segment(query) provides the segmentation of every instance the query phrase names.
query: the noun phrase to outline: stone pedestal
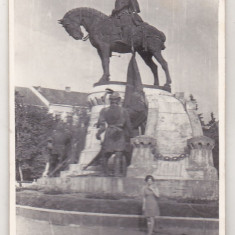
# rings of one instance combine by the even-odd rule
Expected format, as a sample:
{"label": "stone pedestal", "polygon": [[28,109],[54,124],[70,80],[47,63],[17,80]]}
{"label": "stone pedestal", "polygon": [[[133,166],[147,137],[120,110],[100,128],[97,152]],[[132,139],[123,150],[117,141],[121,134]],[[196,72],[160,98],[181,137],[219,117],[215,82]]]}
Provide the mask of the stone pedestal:
{"label": "stone pedestal", "polygon": [[192,128],[192,135],[195,137],[199,136],[203,136],[203,132],[202,127],[200,121],[198,117],[197,109],[197,105],[195,101],[186,101],[185,104],[185,108],[187,112],[189,118],[190,124]]}
{"label": "stone pedestal", "polygon": [[[183,93],[178,93],[176,96],[169,92],[152,88],[144,88],[145,94],[148,101],[148,115],[145,136],[142,136],[141,139],[145,138],[144,144],[138,144],[139,139],[138,137],[133,141],[134,149],[132,156],[132,164],[128,168],[128,172],[127,176],[130,177],[144,178],[147,174],[151,174],[157,179],[189,179],[186,169],[188,166],[188,156],[186,155],[187,145],[187,140],[193,137],[194,128],[200,128],[195,125],[191,126],[191,121],[186,108],[186,101]],[[154,148],[154,155],[152,152]],[[138,160],[138,166],[136,163]]]}
{"label": "stone pedestal", "polygon": [[188,145],[190,149],[189,162],[188,166],[187,171],[190,177],[194,179],[213,180],[217,180],[218,176],[217,171],[214,166],[213,161],[212,149],[214,148],[214,140],[208,137],[204,136],[200,136],[198,137],[194,137],[188,140]]}
{"label": "stone pedestal", "polygon": [[83,151],[81,152],[78,164],[71,164],[68,171],[61,172],[61,177],[65,177],[79,175],[84,175],[96,173],[96,167],[90,167],[86,169],[88,170],[83,170],[83,167],[86,166],[96,157],[99,152],[101,148],[101,143],[104,136],[104,132],[101,137],[102,139],[101,141],[96,139],[96,134],[98,130],[96,126],[99,116],[101,109],[109,105],[109,97],[106,93],[106,89],[109,88],[120,93],[122,103],[124,98],[125,92],[125,85],[116,84],[112,84],[102,85],[94,87],[91,92],[88,96],[88,101],[91,107],[91,111],[90,120],[87,132],[85,147]]}
{"label": "stone pedestal", "polygon": [[185,149],[187,145],[187,140],[193,137],[193,132],[189,117],[186,109],[185,108],[185,103],[183,103],[181,99],[177,99],[172,93],[165,91],[156,89],[146,88],[144,89],[148,103],[148,115],[146,128],[145,135],[154,137],[156,140],[156,147],[158,152],[163,155],[171,157],[178,156],[185,153]]}
{"label": "stone pedestal", "polygon": [[[54,189],[56,186],[56,189],[66,193],[70,192],[73,193],[81,193],[97,195],[101,195],[127,197],[141,198],[144,182],[144,180],[139,178],[121,177],[97,177],[80,176],[78,177],[71,177],[63,178],[59,177],[53,178],[42,178],[37,181],[37,185],[39,185],[48,189]],[[190,180],[164,179],[160,179],[156,182],[162,198],[182,199],[211,200],[217,200],[219,196],[219,186],[218,181],[208,180]]]}
{"label": "stone pedestal", "polygon": [[132,139],[131,141],[134,148],[133,149],[131,165],[128,168],[127,173],[127,177],[143,178],[147,175],[150,174],[152,175],[156,168],[156,162],[154,159],[153,151],[154,151],[156,144],[156,140],[152,137],[142,135]]}
{"label": "stone pedestal", "polygon": [[[179,180],[192,179],[217,179],[215,169],[213,166],[212,154],[211,150],[213,145],[207,138],[203,136],[202,128],[196,110],[196,104],[192,101],[186,100],[183,93],[172,94],[172,93],[149,86],[143,88],[148,102],[148,114],[145,135],[134,138],[132,142],[134,148],[133,151],[131,163],[127,170],[127,177],[132,178],[143,178],[148,174],[154,175],[155,179],[175,179]],[[83,167],[93,160],[99,152],[101,148],[101,141],[97,140],[95,136],[97,132],[96,123],[98,119],[101,109],[109,105],[109,98],[106,94],[106,89],[108,88],[120,93],[122,103],[125,95],[125,84],[112,82],[110,84],[95,86],[92,91],[88,96],[88,101],[92,107],[91,112],[90,121],[86,138],[85,147],[80,156],[79,163],[70,165],[69,170],[61,172],[61,177],[65,177],[75,175],[84,175],[95,173],[96,167],[90,167],[83,171]],[[190,147],[190,157],[188,157],[188,144]],[[203,147],[199,150],[200,144],[201,143]],[[200,140],[197,145],[197,140]]]}
{"label": "stone pedestal", "polygon": [[156,139],[148,136],[143,135],[132,139],[133,151],[131,164],[128,168],[127,173],[127,177],[136,178],[140,178],[144,179],[146,175],[153,175],[155,179],[189,179],[186,169],[188,165],[188,154],[182,154],[181,156],[169,157],[164,156],[156,152]]}
{"label": "stone pedestal", "polygon": [[[162,196],[175,198],[214,199],[218,198],[218,179],[216,170],[213,165],[212,151],[214,144],[213,140],[203,136],[202,128],[196,110],[196,104],[192,101],[185,100],[183,93],[172,94],[172,93],[149,86],[143,88],[148,102],[148,114],[145,134],[132,139],[133,149],[131,164],[127,170],[127,177],[100,177],[97,173],[97,167],[88,167],[86,171],[82,168],[95,158],[101,148],[101,141],[96,139],[97,130],[96,125],[101,109],[109,105],[109,100],[105,89],[109,88],[120,93],[123,102],[125,90],[125,83],[111,83],[94,87],[88,97],[91,107],[91,112],[90,121],[86,138],[85,147],[80,156],[78,164],[71,164],[68,170],[61,172],[61,178],[50,178],[42,179],[37,183],[47,187],[58,187],[66,191],[76,192],[93,193],[123,194],[129,196],[140,196],[145,176],[149,174],[153,175],[156,179]],[[78,177],[69,177],[71,176],[80,176]]]}
{"label": "stone pedestal", "polygon": [[[186,100],[183,93],[178,93],[174,95],[166,91],[155,89],[144,88],[148,104],[148,116],[145,135],[133,139],[133,145],[132,164],[128,168],[127,177],[143,178],[148,174],[152,175],[157,179],[179,179],[183,180],[190,179],[198,179],[217,180],[217,173],[214,167],[212,155],[213,141],[203,135],[201,124],[197,114],[196,102],[190,100]],[[199,150],[199,145],[203,146]],[[189,152],[189,146],[190,148],[190,155]]]}

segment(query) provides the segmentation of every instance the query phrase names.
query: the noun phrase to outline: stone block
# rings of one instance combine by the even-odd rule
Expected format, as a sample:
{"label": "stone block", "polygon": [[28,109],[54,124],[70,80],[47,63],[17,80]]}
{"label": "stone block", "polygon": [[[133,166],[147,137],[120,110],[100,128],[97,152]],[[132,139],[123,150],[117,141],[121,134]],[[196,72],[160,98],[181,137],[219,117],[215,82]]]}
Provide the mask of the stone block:
{"label": "stone block", "polygon": [[175,98],[180,99],[184,99],[184,94],[185,96],[184,92],[176,92],[175,94]]}
{"label": "stone block", "polygon": [[175,98],[174,102],[168,102],[170,101],[166,102],[160,101],[159,100],[158,105],[160,112],[165,113],[179,113],[186,114],[184,107],[181,102],[180,102],[176,99]]}
{"label": "stone block", "polygon": [[194,137],[188,140],[188,145],[190,149],[189,161],[188,168],[187,170],[190,176],[195,179],[195,178],[200,176],[200,179],[214,179],[214,180],[218,179],[218,175],[213,163],[212,149],[214,148],[214,140],[208,137],[204,136],[200,136],[198,137]]}
{"label": "stone block", "polygon": [[150,109],[149,107],[148,111],[147,122],[145,131],[145,135],[150,136],[155,136],[155,133],[157,129],[158,118],[158,114],[159,110],[157,109]]}
{"label": "stone block", "polygon": [[[202,130],[196,112],[194,103],[190,102],[185,103],[183,94],[179,93],[175,95],[169,92],[163,90],[145,86],[144,90],[148,104],[148,113],[145,136],[148,143],[150,137],[155,140],[154,144],[150,141],[147,145],[145,141],[138,146],[136,141],[133,151],[132,160],[127,173],[128,177],[136,177],[143,178],[146,174],[150,173],[165,179],[187,179],[195,173],[189,169],[188,160],[183,161],[169,162],[157,160],[152,151],[165,157],[178,157],[186,152],[187,146],[187,140],[196,135],[200,134]],[[79,164],[70,166],[68,171],[61,172],[61,177],[67,177],[77,175],[92,174],[96,173],[95,169],[82,170],[89,162],[93,160],[100,150],[101,146],[101,142],[96,139],[97,128],[94,126],[98,119],[100,110],[110,104],[105,89],[109,88],[119,92],[123,100],[126,87],[124,83],[113,83],[95,86],[88,96],[88,100],[92,105],[90,122],[87,133],[85,147],[80,156]],[[87,188],[92,191],[92,187],[96,187],[96,190],[105,189],[104,182],[108,183],[104,180],[98,180],[95,186],[86,185],[82,184],[77,186],[84,190]],[[202,173],[208,177],[214,174],[212,169],[208,169]],[[190,159],[193,163],[193,150]],[[120,184],[115,186],[121,188]],[[212,165],[208,160],[207,164]],[[197,163],[201,159],[198,157]],[[113,186],[108,186],[107,190]],[[211,160],[211,157],[206,158]]]}
{"label": "stone block", "polygon": [[167,113],[161,112],[159,111],[158,121],[157,130],[171,130],[181,132],[185,132],[190,134],[190,136],[192,136],[192,132],[190,124],[190,122],[186,113]]}
{"label": "stone block", "polygon": [[157,133],[156,137],[157,143],[157,148],[159,152],[160,153],[164,155],[177,155],[182,154],[184,153],[187,146],[187,140],[186,138],[190,135],[187,135],[187,133],[178,132],[177,130],[176,132],[172,131],[160,130]]}
{"label": "stone block", "polygon": [[[124,178],[114,177],[87,177],[81,176],[72,178],[68,181],[63,180],[65,179],[59,178],[56,180],[52,178],[48,178],[44,179],[44,182],[38,181],[38,185],[59,189],[66,192],[69,190],[70,192],[99,194],[99,193],[111,195],[122,195],[141,198],[143,186],[144,186],[144,178],[128,177]],[[155,183],[158,187],[162,197],[173,198],[185,198],[205,200],[217,200],[219,195],[219,180],[193,180],[171,179],[157,179]]]}
{"label": "stone block", "polygon": [[131,141],[133,146],[132,158],[131,163],[127,170],[127,177],[132,177],[143,178],[148,174],[152,174],[154,170],[154,167],[155,161],[153,153],[152,153],[156,145],[156,141],[155,138],[149,136],[143,135],[132,139]]}
{"label": "stone block", "polygon": [[127,177],[129,177],[134,178],[132,177],[144,179],[146,176],[147,175],[154,175],[154,173],[156,166],[152,165],[151,167],[140,167],[142,166],[137,167],[133,166],[129,166],[127,172]]}
{"label": "stone block", "polygon": [[145,90],[149,105],[148,117],[145,134],[156,138],[157,144],[156,149],[162,154],[172,154],[170,155],[180,154],[184,153],[185,149],[187,146],[187,139],[191,138],[193,133],[191,125],[188,114],[185,109],[184,104],[170,93],[164,91],[160,91],[147,89]]}
{"label": "stone block", "polygon": [[186,104],[186,109],[189,110],[196,110],[197,109],[197,105],[196,101],[187,101]]}
{"label": "stone block", "polygon": [[191,126],[193,135],[194,137],[198,136],[202,136],[203,135],[203,131],[201,125],[197,112],[194,110],[192,110],[188,109],[187,111]]}
{"label": "stone block", "polygon": [[187,159],[182,159],[184,160],[172,161],[160,161],[162,160],[157,161],[156,168],[156,169],[153,173],[154,178],[159,179],[187,179],[188,177],[188,175],[186,169],[187,163]]}

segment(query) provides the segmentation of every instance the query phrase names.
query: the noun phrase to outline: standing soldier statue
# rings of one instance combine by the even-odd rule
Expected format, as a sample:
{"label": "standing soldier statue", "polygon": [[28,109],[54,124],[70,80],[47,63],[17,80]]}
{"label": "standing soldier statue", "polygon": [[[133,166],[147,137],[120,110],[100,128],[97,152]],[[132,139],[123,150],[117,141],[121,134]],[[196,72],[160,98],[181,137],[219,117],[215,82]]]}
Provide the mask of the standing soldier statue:
{"label": "standing soldier statue", "polygon": [[67,126],[60,120],[59,120],[57,125],[55,129],[53,131],[51,137],[48,138],[48,147],[47,145],[49,156],[49,167],[47,175],[51,177],[54,176],[58,176],[59,172],[64,169],[63,168],[65,163],[65,161],[70,160],[68,159],[68,155],[71,145],[71,132]]}
{"label": "standing soldier statue", "polygon": [[110,157],[114,154],[114,165],[113,172],[114,176],[126,176],[127,161],[127,157],[130,150],[130,146],[131,126],[128,113],[123,107],[119,106],[120,100],[121,100],[120,96],[118,92],[114,92],[109,96],[110,102],[110,106],[101,110],[97,125],[99,129],[96,135],[97,140],[101,140],[101,133],[105,132],[105,136],[102,144],[101,155],[101,162],[103,169],[104,175],[109,175],[108,166],[108,161]]}

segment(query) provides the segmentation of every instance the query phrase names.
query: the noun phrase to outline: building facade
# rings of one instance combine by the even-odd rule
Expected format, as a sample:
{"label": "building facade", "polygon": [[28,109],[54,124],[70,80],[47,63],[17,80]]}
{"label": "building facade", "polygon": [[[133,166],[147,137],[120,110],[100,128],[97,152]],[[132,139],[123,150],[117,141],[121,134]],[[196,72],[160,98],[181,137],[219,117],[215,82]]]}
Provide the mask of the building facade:
{"label": "building facade", "polygon": [[37,106],[43,108],[43,107],[48,109],[49,113],[52,113],[54,117],[60,117],[64,121],[72,117],[74,121],[78,120],[80,113],[84,110],[89,111],[87,100],[87,93],[78,92],[74,91],[71,91],[70,87],[66,87],[65,90],[60,90],[48,88],[44,88],[39,86],[29,87],[31,88],[23,87],[15,87],[15,91],[19,93],[22,97],[24,105],[30,105]]}

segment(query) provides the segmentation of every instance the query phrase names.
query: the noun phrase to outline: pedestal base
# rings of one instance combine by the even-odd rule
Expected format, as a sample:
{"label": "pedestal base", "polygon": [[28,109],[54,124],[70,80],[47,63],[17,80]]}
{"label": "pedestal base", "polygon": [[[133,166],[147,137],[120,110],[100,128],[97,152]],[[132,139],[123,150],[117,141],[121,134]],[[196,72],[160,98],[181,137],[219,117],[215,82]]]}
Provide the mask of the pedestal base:
{"label": "pedestal base", "polygon": [[69,165],[69,169],[65,171],[61,171],[60,173],[60,177],[64,178],[65,177],[77,176],[82,175],[95,174],[98,172],[100,172],[100,169],[96,169],[95,167],[90,167],[86,170],[83,170],[83,168],[89,164],[97,154],[98,153],[100,149],[94,149],[92,150],[84,149],[81,154],[80,159],[83,159],[77,164],[71,164]]}
{"label": "pedestal base", "polygon": [[127,177],[132,178],[138,178],[143,179],[147,176],[145,175],[154,175],[154,171],[155,172],[157,168],[154,164],[151,168],[149,167],[137,167],[132,165],[128,167],[127,173]]}
{"label": "pedestal base", "polygon": [[198,136],[192,138],[188,140],[188,146],[190,147],[190,151],[189,160],[187,171],[191,178],[196,179],[213,180],[217,180],[218,178],[218,174],[216,169],[214,166],[213,159],[212,150],[214,147],[214,140],[210,139],[209,137],[203,136]]}
{"label": "pedestal base", "polygon": [[[105,177],[79,176],[81,177],[61,178],[42,178],[38,180],[37,184],[42,187],[55,189],[55,188],[65,192],[76,193],[85,193],[97,195],[110,195],[119,196],[135,197],[142,198],[142,193],[143,187],[145,183],[143,179],[135,178],[106,177]],[[218,199],[219,193],[219,182],[210,180],[180,180],[160,179],[156,181],[157,186],[159,189],[161,197],[174,198],[174,199],[183,198],[206,200],[214,200]]]}
{"label": "pedestal base", "polygon": [[186,169],[188,174],[191,179],[198,179],[205,180],[203,179],[210,180],[216,180],[218,179],[218,175],[217,171],[215,167],[210,166],[206,168],[190,168]]}

